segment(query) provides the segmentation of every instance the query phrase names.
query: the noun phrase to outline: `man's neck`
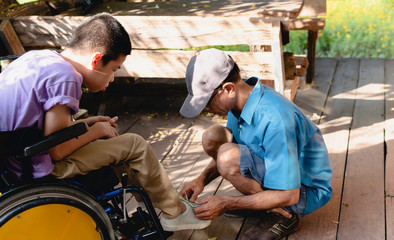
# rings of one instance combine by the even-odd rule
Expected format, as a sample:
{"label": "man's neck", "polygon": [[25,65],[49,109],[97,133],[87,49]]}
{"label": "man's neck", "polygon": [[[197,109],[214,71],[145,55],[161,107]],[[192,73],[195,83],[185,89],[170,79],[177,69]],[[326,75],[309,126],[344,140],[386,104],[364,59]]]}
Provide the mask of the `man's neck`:
{"label": "man's neck", "polygon": [[235,109],[232,110],[233,113],[237,113],[240,115],[246,103],[248,98],[252,91],[254,87],[245,83],[244,81],[239,81],[236,83],[237,91],[237,100],[235,105]]}

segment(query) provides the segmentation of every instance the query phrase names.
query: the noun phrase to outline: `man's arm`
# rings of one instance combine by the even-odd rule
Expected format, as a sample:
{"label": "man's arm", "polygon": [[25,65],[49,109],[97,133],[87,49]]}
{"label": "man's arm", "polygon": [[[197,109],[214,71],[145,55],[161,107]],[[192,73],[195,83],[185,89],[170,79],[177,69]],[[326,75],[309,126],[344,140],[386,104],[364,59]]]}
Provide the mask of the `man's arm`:
{"label": "man's arm", "polygon": [[[81,147],[94,140],[105,137],[109,138],[117,136],[118,134],[115,129],[110,122],[96,122],[90,128],[89,126],[88,132],[80,136],[76,139],[73,139],[68,141],[49,149],[49,153],[53,161],[62,159],[76,150]],[[65,105],[55,105],[50,109],[46,112],[44,124],[44,135],[46,136],[64,128],[72,125],[70,109]]]}
{"label": "man's arm", "polygon": [[188,197],[188,199],[192,202],[197,201],[196,200],[198,196],[203,190],[205,186],[220,175],[217,169],[216,160],[212,159],[210,163],[198,177],[185,185],[184,186],[180,192],[183,197],[186,198],[186,193]]}
{"label": "man's arm", "polygon": [[296,204],[299,200],[300,189],[286,190],[268,190],[254,194],[250,195],[236,196],[209,196],[195,203],[200,204],[204,204],[200,207],[194,209],[196,216],[201,219],[215,219],[221,215],[225,212],[229,210],[243,209],[260,210],[266,210],[281,207],[290,206]]}

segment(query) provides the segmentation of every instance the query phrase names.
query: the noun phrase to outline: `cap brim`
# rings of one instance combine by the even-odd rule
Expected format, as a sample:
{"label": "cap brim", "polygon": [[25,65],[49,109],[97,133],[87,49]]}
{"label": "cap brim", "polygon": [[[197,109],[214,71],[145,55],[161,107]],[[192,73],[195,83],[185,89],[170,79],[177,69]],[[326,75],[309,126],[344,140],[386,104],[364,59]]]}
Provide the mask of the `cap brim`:
{"label": "cap brim", "polygon": [[191,118],[195,117],[202,112],[202,111],[208,102],[213,92],[214,91],[211,91],[203,95],[198,96],[194,96],[190,94],[187,96],[180,110],[180,114],[187,118]]}

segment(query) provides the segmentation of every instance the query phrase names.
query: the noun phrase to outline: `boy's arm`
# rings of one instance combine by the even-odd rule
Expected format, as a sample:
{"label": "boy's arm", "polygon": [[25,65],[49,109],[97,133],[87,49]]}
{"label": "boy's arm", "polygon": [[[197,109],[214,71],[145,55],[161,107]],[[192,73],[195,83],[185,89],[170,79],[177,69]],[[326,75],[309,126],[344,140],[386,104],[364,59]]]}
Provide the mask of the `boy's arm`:
{"label": "boy's arm", "polygon": [[[62,159],[76,150],[90,142],[100,138],[109,138],[113,137],[118,136],[116,129],[112,126],[110,122],[98,122],[89,127],[88,132],[80,136],[76,139],[73,139],[49,149],[49,153],[53,161]],[[46,112],[44,124],[44,135],[46,136],[52,133],[72,125],[70,109],[65,105],[55,105],[50,109]]]}

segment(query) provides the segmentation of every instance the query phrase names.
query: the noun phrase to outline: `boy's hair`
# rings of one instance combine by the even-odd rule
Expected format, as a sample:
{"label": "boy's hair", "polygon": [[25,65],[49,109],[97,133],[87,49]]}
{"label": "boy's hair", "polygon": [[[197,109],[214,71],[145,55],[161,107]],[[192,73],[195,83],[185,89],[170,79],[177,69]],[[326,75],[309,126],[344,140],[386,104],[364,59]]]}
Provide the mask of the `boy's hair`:
{"label": "boy's hair", "polygon": [[118,59],[119,55],[129,55],[131,52],[131,43],[129,35],[119,21],[117,20],[111,15],[107,13],[101,13],[93,16],[77,27],[67,47],[81,53],[88,51],[98,51],[103,54],[102,61],[105,66],[109,61]]}

